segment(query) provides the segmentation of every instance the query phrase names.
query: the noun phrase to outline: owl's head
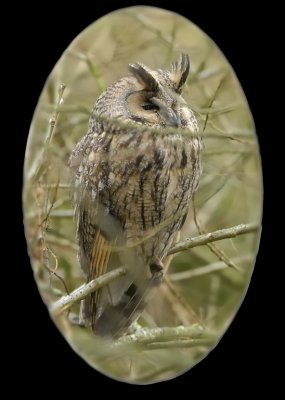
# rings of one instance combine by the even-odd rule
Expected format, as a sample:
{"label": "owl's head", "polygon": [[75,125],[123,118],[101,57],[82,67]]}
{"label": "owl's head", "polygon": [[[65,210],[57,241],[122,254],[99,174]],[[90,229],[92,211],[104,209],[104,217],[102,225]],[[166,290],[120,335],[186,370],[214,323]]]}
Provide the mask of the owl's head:
{"label": "owl's head", "polygon": [[153,127],[174,127],[187,128],[194,132],[197,131],[197,124],[196,119],[192,111],[187,105],[181,94],[189,73],[190,65],[188,55],[182,54],[178,62],[173,64],[171,70],[152,70],[140,63],[130,64],[129,69],[130,74],[109,86],[101,95],[97,101],[94,111],[100,115],[116,117]]}

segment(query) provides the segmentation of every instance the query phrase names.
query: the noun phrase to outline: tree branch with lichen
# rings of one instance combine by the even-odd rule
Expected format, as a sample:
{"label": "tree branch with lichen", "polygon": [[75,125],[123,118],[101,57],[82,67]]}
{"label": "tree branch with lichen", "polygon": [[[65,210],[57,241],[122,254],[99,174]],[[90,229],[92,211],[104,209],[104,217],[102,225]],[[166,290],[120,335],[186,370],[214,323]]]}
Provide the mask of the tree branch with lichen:
{"label": "tree branch with lichen", "polygon": [[120,338],[113,344],[113,348],[116,349],[126,345],[134,345],[142,347],[145,350],[150,350],[170,348],[185,347],[208,346],[214,343],[216,339],[216,333],[206,332],[199,324],[194,324],[191,326],[163,327],[151,328],[141,328],[133,333]]}

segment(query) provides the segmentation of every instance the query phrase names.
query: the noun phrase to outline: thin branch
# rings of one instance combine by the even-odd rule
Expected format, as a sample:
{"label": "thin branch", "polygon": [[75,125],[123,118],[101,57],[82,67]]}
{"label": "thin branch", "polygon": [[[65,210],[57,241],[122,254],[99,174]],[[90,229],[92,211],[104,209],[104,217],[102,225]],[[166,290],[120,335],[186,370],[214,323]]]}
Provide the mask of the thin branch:
{"label": "thin branch", "polygon": [[216,241],[235,237],[239,235],[258,231],[260,229],[260,225],[257,223],[251,223],[249,224],[242,224],[228,228],[219,230],[205,234],[192,238],[188,238],[182,241],[175,245],[169,250],[168,255],[187,250],[191,248],[207,244]]}
{"label": "thin branch", "polygon": [[[56,271],[56,270],[58,266],[58,260],[56,256],[49,248],[46,247],[42,249],[43,255],[43,267],[47,270],[49,274],[50,285],[51,287],[51,280],[52,276],[54,276],[61,281],[62,284],[68,296],[69,294],[69,292],[66,284],[64,280]],[[50,267],[49,262],[49,254],[50,254],[54,257],[56,265],[55,266],[52,270]]]}
{"label": "thin branch", "polygon": [[176,341],[171,341],[159,343],[160,342],[151,343],[147,345],[146,346],[145,350],[154,350],[161,349],[176,348],[180,348],[201,347],[208,347],[214,344],[215,339],[213,338],[208,338],[206,339],[191,339]]}
{"label": "thin branch", "polygon": [[[126,268],[120,267],[97,278],[81,286],[68,295],[63,297],[51,305],[49,309],[50,313],[54,316],[58,315],[69,308],[75,303],[87,297],[91,293],[108,284],[120,276],[126,274]],[[198,246],[207,244],[207,243],[228,238],[232,238],[242,234],[253,232],[257,231],[260,227],[258,223],[252,223],[250,224],[242,224],[226,229],[220,230],[203,235],[198,236],[193,238],[189,238],[182,241],[174,246],[169,250],[168,255],[183,251]]]}
{"label": "thin branch", "polygon": [[144,344],[148,344],[156,342],[167,342],[172,340],[183,339],[191,339],[200,338],[203,330],[198,324],[193,324],[192,326],[184,327],[186,326],[170,327],[159,327],[150,329],[148,328],[142,328],[138,330],[134,333],[126,336],[121,337],[117,342],[119,344],[137,344],[135,343]]}
{"label": "thin branch", "polygon": [[[104,130],[112,129],[113,132],[120,132],[120,134],[125,131],[132,132],[132,130],[137,133],[138,131],[142,134],[152,132],[158,135],[165,136],[169,136],[173,135],[173,129],[168,127],[161,128],[144,126],[145,125],[138,126],[137,124],[130,122],[126,122],[116,117],[112,118],[101,115],[95,112],[91,112],[91,117],[96,118],[96,121],[101,123]],[[240,137],[243,138],[248,135],[254,140],[254,135],[249,133],[239,132],[233,132],[229,134],[220,130],[217,132],[204,131],[192,132],[188,129],[182,128],[176,128],[175,132],[178,135],[189,137],[207,138],[220,139],[228,139],[232,140],[237,141],[248,146],[251,144],[238,138]]]}
{"label": "thin branch", "polygon": [[[38,237],[41,248],[42,260],[43,266],[49,273],[50,286],[52,277],[54,276],[61,281],[67,294],[69,293],[67,286],[63,278],[56,272],[58,268],[58,259],[56,255],[48,246],[46,242],[46,236],[48,228],[49,220],[50,213],[52,212],[56,198],[57,190],[57,186],[55,186],[55,190],[53,198],[48,205],[48,193],[46,194],[42,189],[38,182],[37,190],[35,192],[34,196],[36,207],[37,207],[36,214],[38,222]],[[50,265],[50,256],[54,259],[55,265],[53,268]],[[40,200],[44,194],[43,204],[42,206]]]}
{"label": "thin branch", "polygon": [[44,189],[50,189],[54,188],[65,189],[70,189],[70,184],[65,183],[61,183],[57,182],[59,183],[49,184],[41,184],[41,187]]}
{"label": "thin branch", "polygon": [[55,127],[60,113],[59,108],[59,107],[63,102],[63,96],[66,85],[63,83],[61,83],[58,90],[58,97],[56,105],[56,110],[55,114],[51,117],[49,122],[50,124],[50,128],[48,134],[46,138],[45,144],[46,148],[51,144],[53,138],[54,132]]}
{"label": "thin branch", "polygon": [[168,274],[164,279],[165,285],[161,285],[161,289],[163,294],[168,301],[173,311],[179,318],[183,326],[189,325],[194,323],[199,323],[200,326],[205,327],[202,321],[196,314],[192,308],[184,301],[169,278]]}
{"label": "thin branch", "polygon": [[[207,246],[211,252],[217,256],[219,260],[223,261],[226,265],[233,268],[238,271],[240,271],[237,265],[226,255],[224,251],[223,251],[214,243],[207,243]],[[194,221],[200,235],[208,233],[204,230],[205,229],[202,229],[198,220],[197,210],[194,203],[195,201],[193,196],[193,203]]]}
{"label": "thin branch", "polygon": [[47,234],[48,243],[58,247],[67,248],[68,248],[73,251],[77,252],[78,251],[78,247],[75,243],[70,240],[50,234]]}
{"label": "thin branch", "polygon": [[87,283],[76,289],[72,293],[68,295],[63,297],[57,301],[51,304],[49,308],[50,313],[54,316],[56,316],[72,306],[75,303],[83,299],[91,293],[110,283],[112,281],[118,278],[118,277],[126,274],[126,268],[120,267]]}
{"label": "thin branch", "polygon": [[[207,332],[198,324],[194,324],[191,326],[165,327],[160,328],[160,327],[151,329],[147,328],[142,328],[138,330],[134,333],[120,338],[114,343],[114,347],[116,348],[123,345],[130,344],[142,345],[150,349],[165,347],[180,347],[184,345],[189,346],[190,341],[192,346],[195,342],[195,340],[199,340],[199,345],[202,340],[207,340],[207,342],[211,341],[213,343],[216,337],[213,333]],[[160,346],[156,346],[159,344]]]}
{"label": "thin branch", "polygon": [[50,213],[50,217],[57,218],[73,218],[74,216],[74,210],[70,209],[61,209],[59,210],[55,210]]}
{"label": "thin branch", "polygon": [[202,131],[205,132],[205,131],[207,124],[209,116],[209,111],[210,111],[215,100],[216,99],[219,92],[224,82],[226,75],[227,74],[225,74],[220,81],[215,91],[213,96],[210,100],[209,104],[207,108],[208,109],[207,112],[205,119],[204,124]]}
{"label": "thin branch", "polygon": [[[177,281],[184,280],[203,275],[224,269],[225,269],[229,266],[223,262],[225,261],[219,261],[209,264],[193,269],[183,271],[169,274],[168,273],[168,277],[172,282]],[[253,259],[251,255],[247,255],[243,257],[238,257],[234,259],[234,262],[240,262],[238,263],[245,262],[249,262]]]}

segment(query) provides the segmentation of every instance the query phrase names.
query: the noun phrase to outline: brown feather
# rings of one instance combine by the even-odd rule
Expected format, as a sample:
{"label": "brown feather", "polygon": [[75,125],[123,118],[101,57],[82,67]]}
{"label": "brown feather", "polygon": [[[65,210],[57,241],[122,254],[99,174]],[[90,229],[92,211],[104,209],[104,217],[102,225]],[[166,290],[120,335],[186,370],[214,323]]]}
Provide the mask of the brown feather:
{"label": "brown feather", "polygon": [[[98,227],[95,237],[91,254],[90,265],[90,272],[87,281],[88,282],[101,276],[105,274],[108,269],[108,265],[110,258],[112,250],[112,244],[104,238],[99,228]],[[87,301],[89,301],[89,305],[91,314],[91,321],[93,327],[95,323],[97,316],[97,305],[100,294],[100,290],[92,293]]]}

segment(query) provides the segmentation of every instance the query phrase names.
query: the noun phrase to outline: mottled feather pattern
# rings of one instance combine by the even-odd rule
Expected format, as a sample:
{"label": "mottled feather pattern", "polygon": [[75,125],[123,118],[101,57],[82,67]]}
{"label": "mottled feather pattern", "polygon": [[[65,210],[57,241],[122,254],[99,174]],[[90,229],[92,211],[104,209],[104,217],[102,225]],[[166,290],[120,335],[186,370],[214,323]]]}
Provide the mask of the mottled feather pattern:
{"label": "mottled feather pattern", "polygon": [[[198,129],[195,117],[182,98],[178,98],[189,71],[189,59],[183,54],[180,61],[174,65],[172,71],[152,71],[140,64],[130,65],[130,71],[134,74],[116,82],[101,95],[95,105],[90,119],[88,132],[76,146],[70,158],[70,166],[73,178],[74,194],[78,222],[77,231],[80,264],[88,282],[110,270],[123,265],[127,268],[127,275],[90,296],[83,302],[81,316],[84,325],[92,325],[95,333],[116,338],[123,334],[136,317],[142,312],[150,292],[161,282],[166,271],[163,261],[186,217],[192,196],[198,185],[201,172],[201,159],[202,143],[201,138],[197,135]],[[110,122],[104,122],[105,116],[110,116]],[[167,128],[167,134],[163,134],[163,128]],[[181,130],[188,134],[181,134]]]}

